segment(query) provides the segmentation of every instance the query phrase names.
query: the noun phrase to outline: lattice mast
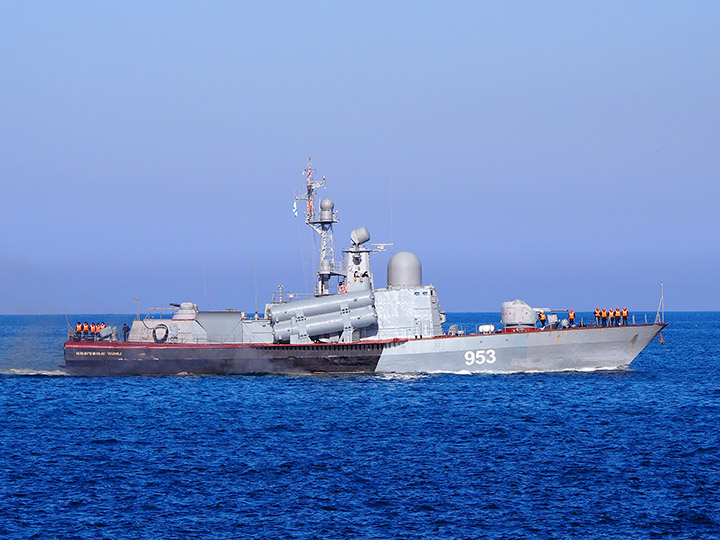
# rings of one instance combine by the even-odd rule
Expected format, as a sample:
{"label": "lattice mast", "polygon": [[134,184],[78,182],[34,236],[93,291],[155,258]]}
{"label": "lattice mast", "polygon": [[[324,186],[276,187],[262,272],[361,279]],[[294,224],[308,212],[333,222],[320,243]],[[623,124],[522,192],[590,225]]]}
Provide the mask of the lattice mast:
{"label": "lattice mast", "polygon": [[319,204],[319,210],[316,203],[317,189],[325,188],[326,180],[324,176],[321,181],[316,181],[313,176],[316,171],[312,166],[311,156],[308,156],[308,166],[302,171],[306,181],[306,193],[295,192],[295,201],[306,201],[305,222],[321,237],[317,275],[317,282],[314,291],[316,295],[326,295],[330,293],[329,286],[329,281],[332,275],[343,275],[335,270],[336,265],[335,261],[334,238],[332,224],[338,222],[338,217],[334,209],[334,202],[328,198],[322,199]]}

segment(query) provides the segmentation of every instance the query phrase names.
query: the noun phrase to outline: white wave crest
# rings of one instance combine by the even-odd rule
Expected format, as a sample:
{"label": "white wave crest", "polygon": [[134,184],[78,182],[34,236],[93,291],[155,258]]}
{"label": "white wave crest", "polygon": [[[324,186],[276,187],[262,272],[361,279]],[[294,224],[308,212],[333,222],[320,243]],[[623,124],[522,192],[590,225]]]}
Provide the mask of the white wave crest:
{"label": "white wave crest", "polygon": [[69,376],[70,374],[63,370],[48,370],[26,369],[10,369],[6,370],[0,370],[0,374],[5,375],[32,376]]}

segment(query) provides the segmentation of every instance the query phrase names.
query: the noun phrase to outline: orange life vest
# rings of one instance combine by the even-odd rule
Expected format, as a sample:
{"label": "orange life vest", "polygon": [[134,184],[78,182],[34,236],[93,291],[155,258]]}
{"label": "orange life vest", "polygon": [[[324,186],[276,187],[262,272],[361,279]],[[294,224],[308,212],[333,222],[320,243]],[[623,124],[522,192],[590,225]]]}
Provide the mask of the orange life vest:
{"label": "orange life vest", "polygon": [[602,311],[602,318],[606,318],[607,316],[607,312],[606,308],[603,308]]}
{"label": "orange life vest", "polygon": [[615,312],[615,316],[616,318],[620,318],[621,314],[620,308],[616,308]]}
{"label": "orange life vest", "polygon": [[569,318],[570,320],[574,320],[575,316],[575,314],[574,310],[570,310],[569,314]]}
{"label": "orange life vest", "polygon": [[99,329],[104,329],[106,326],[104,322],[99,326]]}
{"label": "orange life vest", "polygon": [[624,317],[628,317],[628,312],[627,308],[623,308],[622,312],[622,316]]}
{"label": "orange life vest", "polygon": [[595,316],[598,317],[600,316],[600,308],[596,308],[595,311]]}
{"label": "orange life vest", "polygon": [[86,332],[88,332],[90,328],[88,324],[89,323],[85,323],[83,329]]}
{"label": "orange life vest", "polygon": [[545,321],[546,317],[544,313],[545,312],[540,312],[540,316],[539,314],[540,321]]}
{"label": "orange life vest", "polygon": [[77,323],[76,326],[76,332],[81,332],[82,330],[82,325],[81,323]]}
{"label": "orange life vest", "polygon": [[96,331],[96,327],[95,323],[90,323],[90,332],[94,332],[93,333]]}

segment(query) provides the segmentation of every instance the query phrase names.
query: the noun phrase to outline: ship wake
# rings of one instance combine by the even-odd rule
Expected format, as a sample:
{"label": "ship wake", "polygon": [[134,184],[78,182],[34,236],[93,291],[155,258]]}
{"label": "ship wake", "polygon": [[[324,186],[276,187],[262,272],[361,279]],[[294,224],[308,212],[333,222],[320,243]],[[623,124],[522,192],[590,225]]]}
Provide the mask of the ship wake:
{"label": "ship wake", "polygon": [[46,376],[50,377],[61,376],[69,376],[70,374],[63,370],[50,370],[28,369],[22,369],[14,368],[10,369],[0,370],[0,375],[25,376]]}

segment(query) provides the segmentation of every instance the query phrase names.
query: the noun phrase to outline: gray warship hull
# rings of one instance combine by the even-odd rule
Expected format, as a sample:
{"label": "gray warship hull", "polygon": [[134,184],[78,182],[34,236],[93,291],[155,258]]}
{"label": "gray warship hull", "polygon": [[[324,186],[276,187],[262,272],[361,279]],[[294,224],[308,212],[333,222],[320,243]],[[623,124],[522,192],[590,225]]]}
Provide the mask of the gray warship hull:
{"label": "gray warship hull", "polygon": [[505,373],[607,370],[625,369],[666,325],[662,323],[616,327],[583,327],[426,338],[327,344],[241,344],[211,345],[108,343],[67,341],[65,348],[65,369],[75,375],[142,375],[283,373],[288,374],[333,373]]}
{"label": "gray warship hull", "polygon": [[441,337],[428,340],[410,340],[402,346],[383,351],[376,370],[380,372],[410,373],[455,372],[499,373],[540,372],[626,369],[638,354],[651,342],[666,325],[662,324],[643,325],[607,328],[599,327],[582,327],[563,329]]}
{"label": "gray warship hull", "polygon": [[142,344],[122,342],[96,343],[68,341],[65,346],[65,370],[74,375],[174,375],[180,374],[217,375],[279,373],[290,374],[325,373],[374,373],[383,349],[393,347],[397,342],[314,345],[250,344],[210,344],[198,345],[176,344]]}

